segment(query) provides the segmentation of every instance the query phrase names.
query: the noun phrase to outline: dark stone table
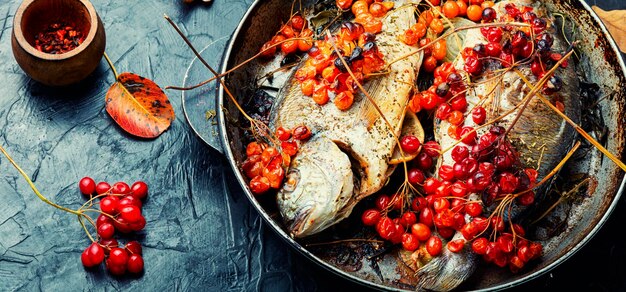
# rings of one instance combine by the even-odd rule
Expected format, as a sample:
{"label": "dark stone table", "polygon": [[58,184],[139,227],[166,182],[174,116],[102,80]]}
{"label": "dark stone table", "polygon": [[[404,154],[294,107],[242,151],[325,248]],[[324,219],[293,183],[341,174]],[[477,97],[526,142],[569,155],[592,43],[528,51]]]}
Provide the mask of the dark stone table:
{"label": "dark stone table", "polygon": [[[74,216],[55,209],[38,200],[25,182],[4,158],[0,158],[0,291],[27,290],[100,290],[166,291],[181,290],[239,291],[244,290],[279,291],[321,291],[362,288],[320,268],[295,252],[264,224],[243,195],[224,159],[195,137],[183,118],[179,92],[166,91],[178,115],[168,131],[155,140],[139,140],[124,133],[104,111],[104,94],[115,78],[105,62],[85,81],[67,88],[49,88],[27,78],[13,59],[10,44],[13,15],[20,1],[4,0],[0,7],[0,142],[31,177],[40,190],[53,201],[65,206],[76,208],[84,201],[76,186],[83,175],[110,182],[144,180],[150,185],[150,193],[143,209],[147,222],[145,230],[129,238],[140,240],[144,246],[145,272],[141,277],[112,278],[102,267],[86,272],[80,261],[80,253],[90,243]],[[107,35],[107,52],[120,72],[130,71],[152,79],[161,86],[182,84],[185,71],[194,56],[162,16],[166,12],[181,27],[195,45],[201,48],[211,41],[228,38],[252,0],[234,1],[215,0],[212,5],[183,5],[180,0],[142,1],[97,0],[93,2],[104,23]],[[516,289],[569,289],[599,291],[626,290],[626,241],[621,233],[626,217],[626,197],[622,200],[611,218],[591,242],[570,259],[549,273]],[[626,2],[620,0],[606,1],[590,1],[606,9],[626,8]],[[221,54],[223,47],[214,47],[215,54]]]}

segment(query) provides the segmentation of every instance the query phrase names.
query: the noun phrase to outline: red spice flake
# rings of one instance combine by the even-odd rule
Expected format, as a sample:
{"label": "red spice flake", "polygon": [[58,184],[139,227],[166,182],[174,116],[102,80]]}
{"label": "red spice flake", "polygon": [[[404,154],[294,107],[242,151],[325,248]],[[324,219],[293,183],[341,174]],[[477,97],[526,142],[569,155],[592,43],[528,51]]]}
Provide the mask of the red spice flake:
{"label": "red spice flake", "polygon": [[72,26],[65,23],[54,23],[51,24],[41,32],[35,35],[35,48],[42,52],[52,54],[60,54],[68,52],[79,46],[84,40],[83,34]]}

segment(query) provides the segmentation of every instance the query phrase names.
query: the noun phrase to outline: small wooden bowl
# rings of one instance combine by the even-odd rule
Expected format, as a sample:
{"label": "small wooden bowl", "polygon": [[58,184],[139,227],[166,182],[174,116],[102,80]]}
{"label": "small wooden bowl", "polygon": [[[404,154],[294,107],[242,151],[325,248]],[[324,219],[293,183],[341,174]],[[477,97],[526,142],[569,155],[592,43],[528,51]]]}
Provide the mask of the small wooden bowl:
{"label": "small wooden bowl", "polygon": [[[33,79],[50,86],[65,86],[82,80],[94,71],[100,63],[105,50],[106,40],[104,28],[101,20],[92,4],[87,0],[24,0],[15,13],[12,35],[12,49],[15,59],[24,72]],[[86,37],[80,45],[72,50],[61,54],[53,54],[41,52],[35,48],[35,36],[53,23],[62,23],[70,23]]]}

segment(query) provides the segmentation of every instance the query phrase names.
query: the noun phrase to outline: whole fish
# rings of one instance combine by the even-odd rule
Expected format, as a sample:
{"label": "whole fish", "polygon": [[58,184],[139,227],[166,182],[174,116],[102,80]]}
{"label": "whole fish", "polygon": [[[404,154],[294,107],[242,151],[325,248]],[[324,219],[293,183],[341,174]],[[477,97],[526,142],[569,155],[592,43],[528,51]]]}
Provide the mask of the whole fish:
{"label": "whole fish", "polygon": [[[389,73],[368,79],[364,86],[392,126],[392,131],[368,99],[357,91],[352,108],[342,112],[331,102],[321,106],[317,104],[309,97],[303,95],[298,82],[292,77],[281,90],[272,109],[269,125],[274,129],[281,127],[290,129],[303,124],[310,128],[314,136],[311,140],[302,143],[286,174],[286,182],[277,195],[277,203],[287,229],[293,237],[303,237],[317,233],[349,216],[356,203],[381,189],[394,168],[389,162],[397,143],[392,133],[399,136],[405,113],[405,109],[422,60],[422,54],[418,53],[392,64]],[[415,7],[410,5],[394,11],[392,15],[384,18],[382,32],[376,35],[376,42],[387,63],[417,50],[399,41],[398,36],[415,22]],[[410,2],[401,0],[394,2],[395,7],[401,7]]]}
{"label": "whole fish", "polygon": [[[521,162],[527,167],[535,168],[539,164],[537,182],[547,175],[559,162],[572,146],[575,138],[575,132],[565,121],[535,97],[529,103],[507,136],[519,154]],[[487,112],[487,121],[491,120],[514,108],[531,90],[515,71],[509,70],[498,79],[487,73],[497,68],[486,68],[483,77],[479,77],[474,80],[475,85],[466,94],[468,109],[466,113],[465,125],[477,127],[469,111],[484,99],[483,106]],[[478,264],[478,258],[468,242],[462,252],[454,253],[444,247],[441,255],[430,258],[428,263],[415,265],[418,290],[448,291],[455,288],[472,275]],[[578,79],[572,65],[565,68],[560,68],[556,72],[564,82],[561,90],[549,96],[563,101],[565,114],[577,123],[580,119],[581,105],[579,94]],[[524,6],[533,7],[535,15],[552,20],[550,15],[540,2],[524,0],[498,2],[494,7],[498,16],[506,14],[505,6],[513,3],[517,8]],[[450,124],[446,121],[435,121],[435,137],[445,150],[458,142],[447,134]],[[484,44],[488,42],[481,32],[479,28],[468,30],[461,48],[473,48],[478,44]],[[552,28],[548,28],[553,40],[552,51],[564,52],[568,46],[563,38]],[[509,128],[520,111],[520,107],[496,124],[506,129]],[[536,84],[538,80],[532,73],[529,65],[515,66],[532,84]],[[454,161],[449,150],[439,159],[438,164],[454,165]],[[515,220],[525,207],[514,204],[513,210],[504,215]],[[545,186],[535,189],[536,197],[535,204],[539,203],[549,187]],[[464,62],[459,56],[453,64],[459,72],[463,72]],[[481,200],[480,194],[470,194],[470,200]],[[490,130],[488,126],[477,131],[479,136]],[[464,238],[459,231],[451,239]],[[471,219],[466,214],[466,220]]]}

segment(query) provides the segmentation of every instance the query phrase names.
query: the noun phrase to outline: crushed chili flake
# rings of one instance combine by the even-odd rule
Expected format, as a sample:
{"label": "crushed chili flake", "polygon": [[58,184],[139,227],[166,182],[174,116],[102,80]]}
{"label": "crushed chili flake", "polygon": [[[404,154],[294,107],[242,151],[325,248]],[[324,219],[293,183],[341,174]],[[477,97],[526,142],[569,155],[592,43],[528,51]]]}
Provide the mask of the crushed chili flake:
{"label": "crushed chili flake", "polygon": [[41,32],[35,35],[35,48],[42,52],[52,54],[60,54],[68,52],[76,48],[84,41],[84,37],[81,31],[77,30],[71,25],[64,23],[54,23],[51,24]]}

